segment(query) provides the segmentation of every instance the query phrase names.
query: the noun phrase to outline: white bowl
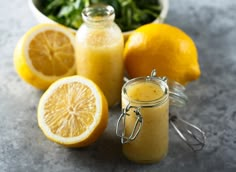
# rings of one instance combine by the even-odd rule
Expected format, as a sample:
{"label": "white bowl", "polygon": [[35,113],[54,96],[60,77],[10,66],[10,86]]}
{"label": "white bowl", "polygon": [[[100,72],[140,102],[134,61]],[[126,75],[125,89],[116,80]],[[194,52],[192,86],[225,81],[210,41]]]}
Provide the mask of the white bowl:
{"label": "white bowl", "polygon": [[[28,4],[30,9],[35,17],[38,21],[40,23],[58,23],[45,16],[40,10],[40,0],[28,0]],[[167,16],[169,8],[169,0],[159,0],[160,4],[162,8],[161,12],[158,18],[153,21],[153,23],[163,23],[165,19]],[[132,31],[131,29],[131,31],[123,32],[124,37],[126,38]]]}

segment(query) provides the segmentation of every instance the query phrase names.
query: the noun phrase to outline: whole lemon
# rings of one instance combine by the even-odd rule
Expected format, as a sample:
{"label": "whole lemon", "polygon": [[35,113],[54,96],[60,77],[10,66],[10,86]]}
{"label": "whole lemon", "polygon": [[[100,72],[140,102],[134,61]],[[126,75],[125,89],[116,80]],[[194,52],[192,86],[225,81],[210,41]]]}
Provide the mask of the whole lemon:
{"label": "whole lemon", "polygon": [[184,85],[191,81],[198,79],[200,75],[200,66],[199,68],[197,49],[194,42],[188,35],[178,28],[167,24],[163,24],[151,23],[152,24],[147,24],[140,27],[133,32],[132,33],[125,44],[124,55],[125,65],[127,74],[131,77],[135,77],[144,76],[150,75],[151,70],[156,68],[158,76],[166,76],[170,79],[174,80]]}

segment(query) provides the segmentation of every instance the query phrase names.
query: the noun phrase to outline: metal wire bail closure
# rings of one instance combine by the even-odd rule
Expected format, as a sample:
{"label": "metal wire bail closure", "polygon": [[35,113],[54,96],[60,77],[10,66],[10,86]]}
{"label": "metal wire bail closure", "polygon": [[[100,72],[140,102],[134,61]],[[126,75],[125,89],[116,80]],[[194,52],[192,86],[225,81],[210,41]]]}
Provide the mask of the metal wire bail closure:
{"label": "metal wire bail closure", "polygon": [[[143,124],[143,120],[142,116],[140,112],[140,107],[132,106],[131,107],[129,103],[122,111],[122,112],[117,122],[116,133],[116,135],[120,137],[121,139],[121,143],[123,144],[128,143],[136,139],[136,138],[140,131]],[[136,120],[132,131],[130,135],[128,136],[126,136],[125,129],[126,118],[127,114],[129,116],[130,114],[128,112],[133,109],[134,113],[135,112],[137,120],[136,118]]]}

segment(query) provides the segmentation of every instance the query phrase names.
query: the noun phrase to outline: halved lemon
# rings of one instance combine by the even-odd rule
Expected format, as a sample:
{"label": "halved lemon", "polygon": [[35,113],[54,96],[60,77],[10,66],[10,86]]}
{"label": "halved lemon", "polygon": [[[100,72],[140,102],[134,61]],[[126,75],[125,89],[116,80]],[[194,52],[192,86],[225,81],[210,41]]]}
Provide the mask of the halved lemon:
{"label": "halved lemon", "polygon": [[27,32],[23,36],[18,42],[14,52],[14,62],[15,68],[20,77],[30,84],[40,89],[47,89],[49,85],[58,79],[67,76],[75,74],[75,53],[74,44],[75,38],[72,32],[67,28],[63,26],[56,24],[40,24],[33,27]]}
{"label": "halved lemon", "polygon": [[60,79],[52,84],[42,96],[39,103],[38,108],[38,124],[41,129],[47,138],[54,142],[58,143],[65,146],[72,147],[79,147],[86,146],[96,141],[106,128],[108,120],[108,105],[106,99],[104,95],[98,86],[92,81],[86,78],[79,76],[73,76]]}

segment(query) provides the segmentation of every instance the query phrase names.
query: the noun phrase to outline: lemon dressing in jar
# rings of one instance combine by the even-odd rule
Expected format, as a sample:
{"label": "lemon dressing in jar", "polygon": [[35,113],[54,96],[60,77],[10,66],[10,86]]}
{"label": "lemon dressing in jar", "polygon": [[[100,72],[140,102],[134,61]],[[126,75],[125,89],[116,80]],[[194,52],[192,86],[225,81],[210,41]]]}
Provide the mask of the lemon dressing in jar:
{"label": "lemon dressing in jar", "polygon": [[124,134],[132,137],[128,138],[123,137],[122,140],[123,145],[122,147],[124,155],[129,159],[136,162],[141,163],[149,163],[158,162],[165,157],[168,151],[168,144],[169,136],[168,138],[169,120],[169,93],[167,84],[163,81],[159,79],[155,78],[156,79],[150,78],[142,77],[140,78],[136,78],[129,81],[123,86],[122,93],[122,102],[123,114],[126,116],[124,126],[125,130]]}
{"label": "lemon dressing in jar", "polygon": [[169,135],[168,135],[170,123],[171,125],[182,140],[194,151],[202,150],[205,144],[206,137],[204,132],[199,128],[193,124],[184,120],[177,116],[173,109],[169,110],[169,106],[180,107],[184,107],[187,101],[187,97],[184,92],[185,88],[180,84],[173,80],[169,80],[165,77],[156,77],[156,70],[153,70],[150,76],[144,77],[140,77],[129,80],[125,83],[122,89],[122,112],[117,122],[116,133],[121,139],[123,154],[130,160],[139,163],[155,163],[160,161],[167,155],[168,151]]}
{"label": "lemon dressing in jar", "polygon": [[123,73],[124,69],[123,62],[123,52],[124,42],[122,33],[120,29],[114,22],[115,15],[114,10],[112,6],[99,5],[95,5],[84,9],[82,15],[84,22],[81,26],[77,32],[76,37],[76,46],[77,74],[84,76],[90,79],[96,83],[101,89],[105,95],[108,101],[109,106],[114,105],[120,101],[120,91],[122,87],[123,81]]}

